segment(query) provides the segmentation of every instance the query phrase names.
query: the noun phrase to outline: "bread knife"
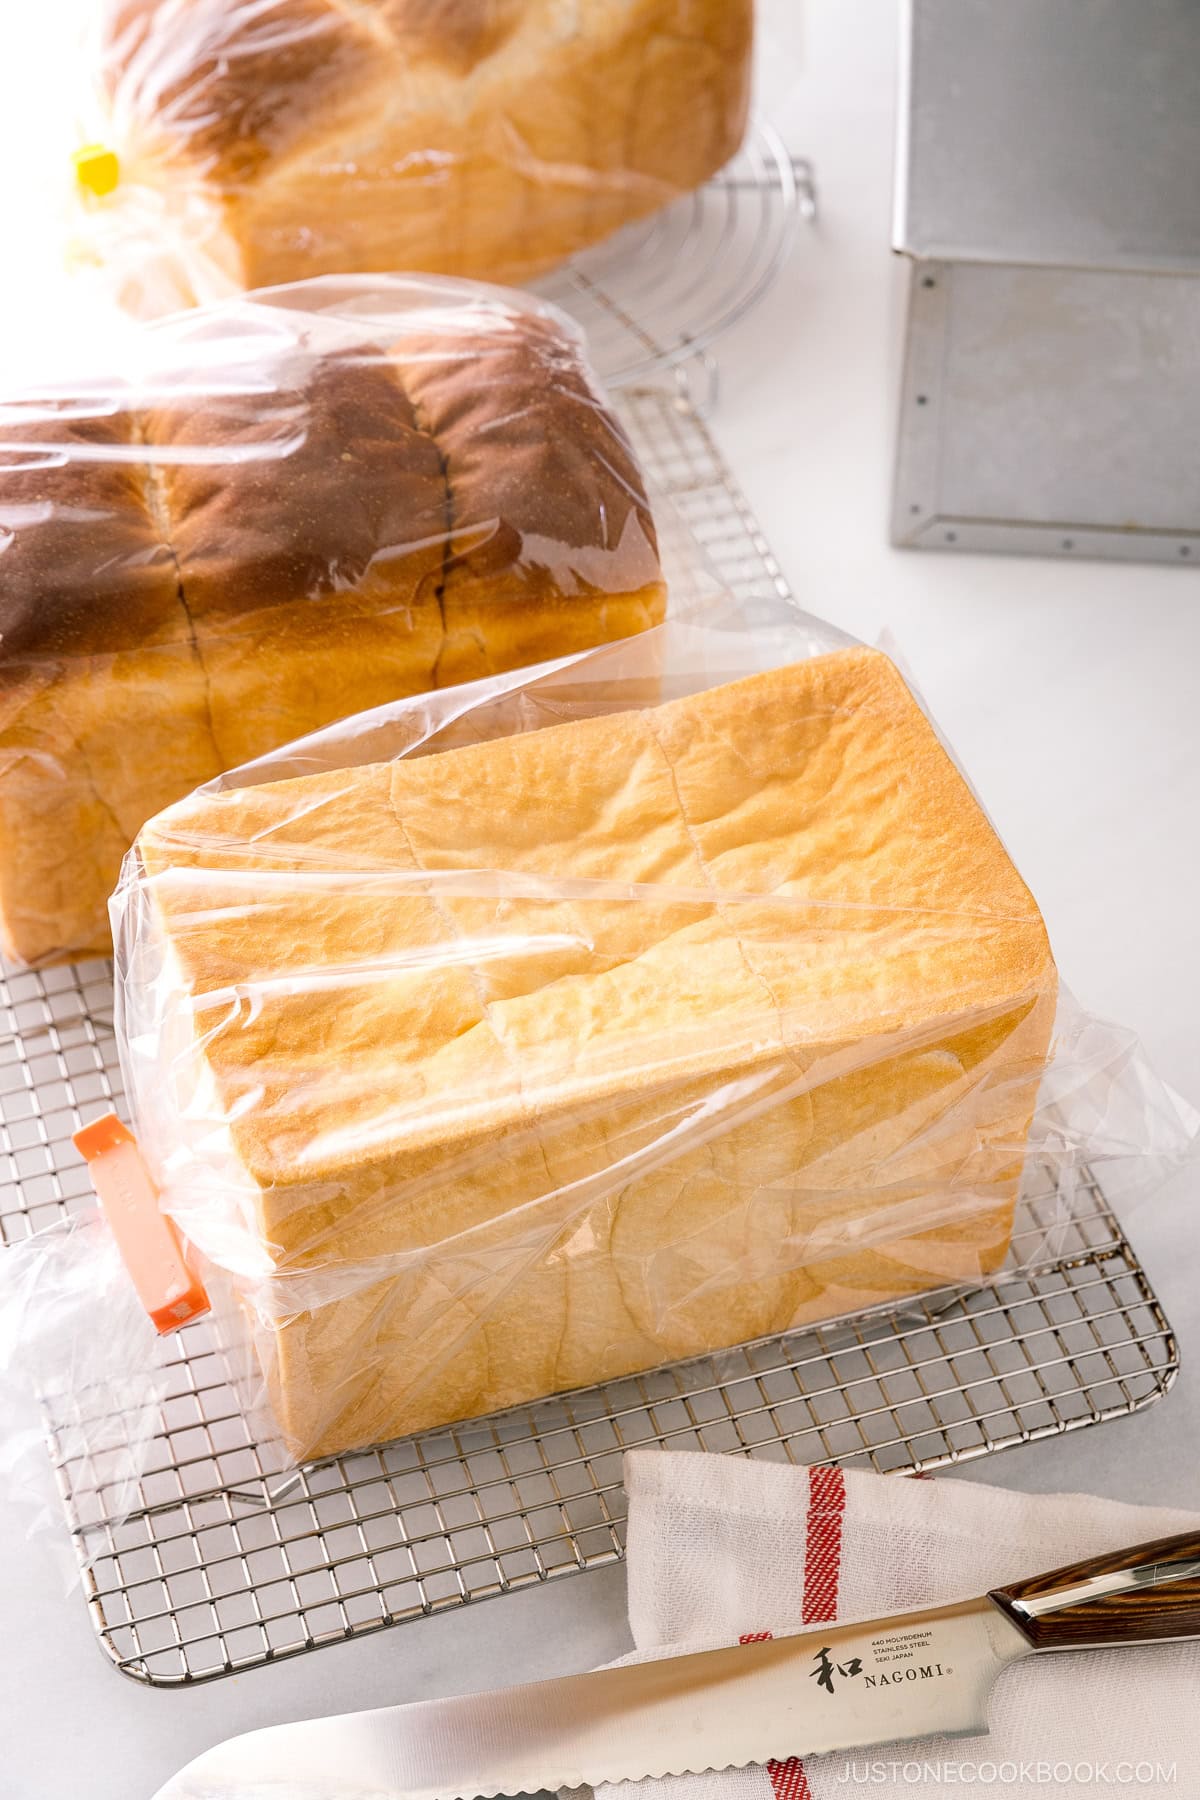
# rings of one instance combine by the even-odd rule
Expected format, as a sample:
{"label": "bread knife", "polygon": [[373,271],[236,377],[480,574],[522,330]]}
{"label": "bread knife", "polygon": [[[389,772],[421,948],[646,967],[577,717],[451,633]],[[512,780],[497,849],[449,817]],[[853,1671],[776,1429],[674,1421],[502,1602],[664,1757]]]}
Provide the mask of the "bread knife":
{"label": "bread knife", "polygon": [[1165,1539],[1061,1568],[959,1603],[856,1624],[828,1626],[742,1645],[674,1655],[511,1688],[269,1728],[234,1738],[194,1761],[160,1791],[155,1800],[421,1800],[469,1800],[748,1765],[925,1737],[985,1734],[990,1687],[1005,1668],[1030,1654],[1200,1637],[1200,1537],[1199,1533]]}

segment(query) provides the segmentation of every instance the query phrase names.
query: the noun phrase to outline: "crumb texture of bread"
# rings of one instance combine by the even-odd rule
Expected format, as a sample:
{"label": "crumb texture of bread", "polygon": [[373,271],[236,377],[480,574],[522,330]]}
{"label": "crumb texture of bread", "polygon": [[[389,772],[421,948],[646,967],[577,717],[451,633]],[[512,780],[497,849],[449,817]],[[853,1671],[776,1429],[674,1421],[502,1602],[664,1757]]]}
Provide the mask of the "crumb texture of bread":
{"label": "crumb texture of bread", "polygon": [[146,906],[173,972],[159,1001],[171,1047],[150,1098],[158,1142],[199,1130],[195,1157],[220,1136],[271,1264],[262,1354],[279,1419],[296,1456],[328,1454],[755,1338],[993,1270],[1003,1258],[1056,1002],[1056,974],[1040,913],[979,807],[888,658],[852,648],[639,711],[613,713],[435,754],[187,799],[140,836]]}
{"label": "crumb texture of bread", "polygon": [[338,719],[396,699],[594,646],[661,622],[667,604],[653,520],[638,465],[621,426],[593,389],[576,341],[548,315],[481,305],[439,332],[435,310],[418,332],[388,344],[305,355],[290,325],[248,383],[196,369],[194,380],[168,382],[149,404],[113,394],[0,413],[0,944],[10,958],[34,965],[110,951],[106,906],[125,853],[144,821],[206,780]]}
{"label": "crumb texture of bread", "polygon": [[243,286],[269,285],[325,272],[423,270],[508,282],[524,281],[704,182],[734,154],[744,136],[750,96],[754,0],[116,0],[108,15],[101,72],[126,181],[166,193],[187,191],[192,215],[208,219],[206,253]]}

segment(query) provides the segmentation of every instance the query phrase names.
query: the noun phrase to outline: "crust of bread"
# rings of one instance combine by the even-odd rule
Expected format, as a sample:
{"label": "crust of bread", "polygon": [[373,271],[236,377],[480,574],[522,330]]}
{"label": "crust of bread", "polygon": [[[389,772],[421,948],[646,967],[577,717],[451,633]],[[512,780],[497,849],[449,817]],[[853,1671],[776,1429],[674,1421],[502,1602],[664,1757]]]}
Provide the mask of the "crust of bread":
{"label": "crust of bread", "polygon": [[109,952],[106,906],[127,848],[146,819],[202,782],[333,720],[411,694],[582,649],[659,623],[666,607],[654,526],[638,466],[621,428],[593,391],[574,342],[539,315],[480,313],[477,330],[312,358],[290,356],[266,374],[271,392],[216,391],[183,405],[4,429],[5,441],[28,447],[5,455],[0,484],[0,936],[6,954],[28,964]]}
{"label": "crust of bread", "polygon": [[209,203],[214,227],[204,252],[246,287],[341,271],[428,270],[521,282],[702,183],[735,153],[745,128],[749,98],[753,0],[276,0],[251,6],[236,0],[126,0],[110,29],[105,71],[129,179],[165,188],[182,183]]}
{"label": "crust of bread", "polygon": [[1006,1250],[1027,1129],[1050,1035],[1057,981],[1041,916],[993,831],[891,663],[878,652],[851,649],[638,712],[616,713],[434,755],[188,800],[153,822],[139,839],[151,911],[175,970],[167,1011],[203,1034],[176,1055],[169,1082],[181,1112],[199,1067],[254,1205],[284,1319],[262,1347],[277,1410],[296,1455],[322,1455],[743,1340],[994,1268]]}

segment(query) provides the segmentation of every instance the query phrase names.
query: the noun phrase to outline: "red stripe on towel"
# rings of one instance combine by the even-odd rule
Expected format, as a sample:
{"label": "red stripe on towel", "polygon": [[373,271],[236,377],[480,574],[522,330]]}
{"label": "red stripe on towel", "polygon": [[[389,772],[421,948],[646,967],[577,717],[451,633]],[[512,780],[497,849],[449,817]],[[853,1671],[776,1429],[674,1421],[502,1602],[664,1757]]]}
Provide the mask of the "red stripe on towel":
{"label": "red stripe on towel", "polygon": [[802,1762],[798,1758],[792,1757],[783,1762],[770,1761],[766,1766],[774,1800],[812,1800],[811,1791]]}
{"label": "red stripe on towel", "polygon": [[809,1505],[807,1525],[802,1623],[809,1624],[832,1622],[837,1615],[843,1524],[846,1501],[844,1478],[839,1468],[815,1467],[809,1471]]}
{"label": "red stripe on towel", "polygon": [[[846,1504],[845,1484],[840,1469],[814,1466],[809,1473],[809,1507],[807,1513],[802,1623],[815,1624],[831,1622],[836,1618],[841,1564],[843,1518]],[[802,1761],[797,1756],[781,1761],[769,1761],[766,1768],[774,1800],[813,1800]],[[771,1638],[771,1632],[743,1633],[739,1643],[761,1642]]]}

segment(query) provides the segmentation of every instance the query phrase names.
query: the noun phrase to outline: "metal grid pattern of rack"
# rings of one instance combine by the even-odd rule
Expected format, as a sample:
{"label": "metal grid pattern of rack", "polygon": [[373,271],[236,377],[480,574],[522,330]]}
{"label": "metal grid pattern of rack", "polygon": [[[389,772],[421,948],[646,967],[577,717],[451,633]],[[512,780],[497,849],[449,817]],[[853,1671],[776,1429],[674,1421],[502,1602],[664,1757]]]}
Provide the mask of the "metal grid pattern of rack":
{"label": "metal grid pattern of rack", "polygon": [[[619,1558],[623,1543],[622,1451],[655,1444],[917,1471],[1098,1422],[1145,1406],[1167,1390],[1178,1367],[1173,1337],[1144,1273],[1098,1188],[1086,1181],[1071,1195],[1037,1191],[1022,1203],[1016,1253],[1031,1266],[972,1292],[927,1297],[901,1316],[867,1315],[280,1476],[242,1417],[209,1323],[203,1320],[172,1339],[160,1433],[134,1493],[116,1497],[96,1456],[78,1454],[77,1416],[51,1420],[51,1449],[95,1628],[106,1653],[127,1675],[158,1686],[205,1680]],[[10,1242],[91,1204],[87,1174],[70,1140],[80,1122],[122,1101],[112,1024],[111,968],[97,962],[38,973],[0,972],[0,1241]],[[787,583],[680,383],[626,388],[620,408],[655,488],[674,502],[663,548],[677,585],[715,578],[743,601],[787,598]]]}
{"label": "metal grid pattern of rack", "polygon": [[1177,1367],[1171,1331],[1100,1190],[1085,1181],[1069,1206],[1048,1189],[1025,1200],[1014,1255],[1054,1250],[978,1291],[925,1297],[900,1316],[865,1315],[274,1477],[239,1411],[208,1324],[201,1322],[179,1335],[155,1458],[141,1477],[136,1510],[119,1520],[99,1469],[52,1441],[95,1626],[106,1652],[127,1674],[159,1686],[208,1679],[615,1560],[623,1551],[622,1451],[649,1444],[912,1471],[944,1465],[1129,1413],[1165,1392]]}
{"label": "metal grid pattern of rack", "polygon": [[610,387],[628,386],[700,353],[758,302],[780,270],[800,222],[816,218],[816,194],[811,164],[789,155],[775,131],[761,119],[754,119],[740,153],[706,185],[577,258],[539,283],[539,291],[577,318],[587,332],[591,358]]}

